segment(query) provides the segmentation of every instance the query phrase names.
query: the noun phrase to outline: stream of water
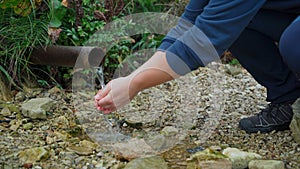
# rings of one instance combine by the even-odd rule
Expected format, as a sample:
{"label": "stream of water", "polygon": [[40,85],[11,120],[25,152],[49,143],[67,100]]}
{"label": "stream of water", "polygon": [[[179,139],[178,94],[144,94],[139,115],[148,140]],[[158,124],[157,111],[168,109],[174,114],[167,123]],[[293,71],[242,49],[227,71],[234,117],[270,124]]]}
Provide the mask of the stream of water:
{"label": "stream of water", "polygon": [[[100,142],[117,142],[126,141],[130,139],[130,137],[122,134],[120,133],[120,129],[119,125],[116,124],[118,123],[113,124],[108,118],[107,115],[103,114],[103,116],[105,120],[109,125],[108,131],[105,133],[100,133],[94,134],[95,139]],[[103,89],[105,88],[105,84],[103,68],[104,67],[100,66],[96,68],[96,72],[98,80],[100,84],[101,89]]]}

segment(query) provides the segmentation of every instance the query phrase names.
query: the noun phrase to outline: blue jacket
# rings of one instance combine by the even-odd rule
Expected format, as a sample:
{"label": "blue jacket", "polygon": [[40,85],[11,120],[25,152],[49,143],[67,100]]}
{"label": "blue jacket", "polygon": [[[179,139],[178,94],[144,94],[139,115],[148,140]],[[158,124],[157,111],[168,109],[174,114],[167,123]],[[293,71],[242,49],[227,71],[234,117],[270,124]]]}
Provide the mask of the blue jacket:
{"label": "blue jacket", "polygon": [[164,39],[159,49],[166,52],[168,64],[172,67],[175,72],[182,75],[196,69],[201,66],[205,66],[210,62],[218,60],[221,55],[230,47],[260,9],[265,9],[297,14],[300,14],[300,0],[190,0],[190,1],[176,27],[170,30],[170,31]]}

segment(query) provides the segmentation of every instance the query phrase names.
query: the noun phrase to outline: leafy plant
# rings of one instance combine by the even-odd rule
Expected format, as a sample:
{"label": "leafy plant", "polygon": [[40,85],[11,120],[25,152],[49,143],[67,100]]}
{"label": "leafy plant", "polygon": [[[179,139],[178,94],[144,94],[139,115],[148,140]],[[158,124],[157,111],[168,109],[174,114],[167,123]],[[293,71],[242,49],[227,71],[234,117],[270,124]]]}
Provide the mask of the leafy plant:
{"label": "leafy plant", "polygon": [[0,8],[3,9],[8,9],[10,8],[14,10],[15,14],[23,16],[27,16],[33,12],[37,7],[41,5],[42,1],[43,0],[33,0],[35,1],[27,0],[2,0],[0,3]]}
{"label": "leafy plant", "polygon": [[[48,26],[49,20],[47,14],[38,15],[34,12],[27,15],[29,16],[21,16],[15,13],[15,11],[12,6],[11,8],[7,8],[1,13],[0,20],[1,29],[0,34],[0,44],[1,42],[0,51],[0,57],[1,63],[0,65],[2,73],[6,75],[7,81],[12,83],[14,86],[18,86],[22,85],[22,79],[27,78],[34,77],[29,68],[29,58],[30,54],[35,46],[45,45],[50,44],[48,36]],[[36,8],[32,8],[33,10]],[[31,6],[28,7],[31,8]]]}
{"label": "leafy plant", "polygon": [[235,58],[233,59],[229,62],[229,64],[234,65],[240,65],[239,61]]}
{"label": "leafy plant", "polygon": [[169,0],[160,0],[162,1],[156,0],[127,0],[126,2],[127,4],[125,9],[129,14],[143,12],[160,12],[164,11],[165,5],[167,3],[171,1]]}
{"label": "leafy plant", "polygon": [[65,16],[67,11],[67,8],[61,4],[63,3],[57,0],[52,0],[52,1],[49,6],[50,8],[50,14],[49,14],[51,19],[49,25],[49,27],[57,28],[61,26],[62,22],[62,20]]}
{"label": "leafy plant", "polygon": [[103,28],[105,26],[105,22],[104,20],[100,20],[95,17],[95,11],[101,11],[99,12],[105,11],[104,7],[98,2],[98,3],[94,1],[88,0],[84,0],[82,5],[84,16],[80,21],[80,25],[76,25],[76,10],[72,8],[68,8],[65,15],[66,16],[61,19],[61,24],[60,28],[64,29],[63,30],[60,35],[60,37],[57,43],[62,45],[71,46],[80,46],[84,44],[89,38],[90,36],[98,30]]}
{"label": "leafy plant", "polygon": [[[84,0],[80,1],[70,0],[66,2],[76,2],[76,4],[69,3],[68,8],[62,2],[62,0],[2,0],[0,3],[0,19],[1,28],[0,26],[0,71],[12,85],[17,86],[22,85],[22,78],[33,78],[35,75],[30,68],[29,57],[34,47],[39,46],[45,46],[54,43],[59,45],[74,46],[82,46],[97,31],[103,29],[106,24],[114,20],[118,20],[118,17],[133,13],[141,12],[154,11],[159,12],[163,10],[165,4],[171,0],[165,0],[161,1],[155,0],[104,0],[100,1],[90,0]],[[126,31],[134,27],[134,23],[128,27],[122,27],[116,31],[116,35],[123,38],[114,41],[114,36],[110,35],[101,35],[96,41],[102,40],[107,41],[113,41],[108,51],[105,62],[106,76],[111,75],[115,68],[122,63],[125,58],[132,55],[136,51],[149,48],[157,47],[160,43],[162,36],[147,34],[143,34],[130,37],[126,36]],[[71,79],[70,68],[61,68],[58,74],[53,77],[59,76],[62,78]],[[53,28],[59,30],[58,37],[60,38],[50,40],[48,33]],[[52,85],[49,82],[45,83],[45,79],[37,79],[41,85]],[[48,73],[49,75],[53,75],[49,67],[47,67],[44,73]],[[120,20],[120,24],[128,25],[128,23],[123,23]]]}

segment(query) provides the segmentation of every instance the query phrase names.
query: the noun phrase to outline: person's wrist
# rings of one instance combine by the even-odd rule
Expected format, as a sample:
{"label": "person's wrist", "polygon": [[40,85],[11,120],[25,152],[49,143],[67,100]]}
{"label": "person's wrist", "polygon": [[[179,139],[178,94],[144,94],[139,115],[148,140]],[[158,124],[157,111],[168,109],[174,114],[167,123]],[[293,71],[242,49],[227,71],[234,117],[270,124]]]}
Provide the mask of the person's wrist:
{"label": "person's wrist", "polygon": [[142,82],[140,78],[136,76],[133,77],[129,76],[127,77],[129,81],[129,95],[131,100],[135,95],[136,97],[137,93],[141,91],[142,90],[143,90],[142,86]]}

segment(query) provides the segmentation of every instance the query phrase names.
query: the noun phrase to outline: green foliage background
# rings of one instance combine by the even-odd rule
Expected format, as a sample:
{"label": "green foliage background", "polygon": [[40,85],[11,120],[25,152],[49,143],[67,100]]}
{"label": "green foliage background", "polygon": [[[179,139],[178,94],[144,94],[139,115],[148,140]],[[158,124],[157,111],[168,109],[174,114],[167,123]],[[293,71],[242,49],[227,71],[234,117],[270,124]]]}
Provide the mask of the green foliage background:
{"label": "green foliage background", "polygon": [[[29,61],[30,55],[34,47],[52,45],[81,46],[98,30],[103,29],[106,23],[132,13],[145,12],[161,12],[169,10],[171,6],[180,2],[169,0],[124,0],[122,5],[119,0],[82,0],[81,9],[84,15],[80,19],[80,24],[77,23],[78,19],[78,12],[74,5],[70,7],[63,6],[61,0],[2,0],[0,3],[0,44],[0,75],[4,76],[10,86],[19,87],[28,79],[33,80],[47,86],[55,85],[59,85],[71,79],[71,68],[61,68],[46,66],[32,66]],[[115,43],[108,53],[104,64],[107,79],[109,79],[114,70],[126,57],[131,55],[136,50],[158,47],[163,37],[150,34],[144,34],[125,38]],[[58,39],[51,38],[48,33],[50,27],[61,31]],[[104,16],[104,18],[95,17],[96,12]],[[122,8],[120,13],[115,13],[116,8]],[[110,3],[110,7],[115,4],[114,8],[109,8],[105,3]],[[123,34],[122,29],[119,34]]]}

